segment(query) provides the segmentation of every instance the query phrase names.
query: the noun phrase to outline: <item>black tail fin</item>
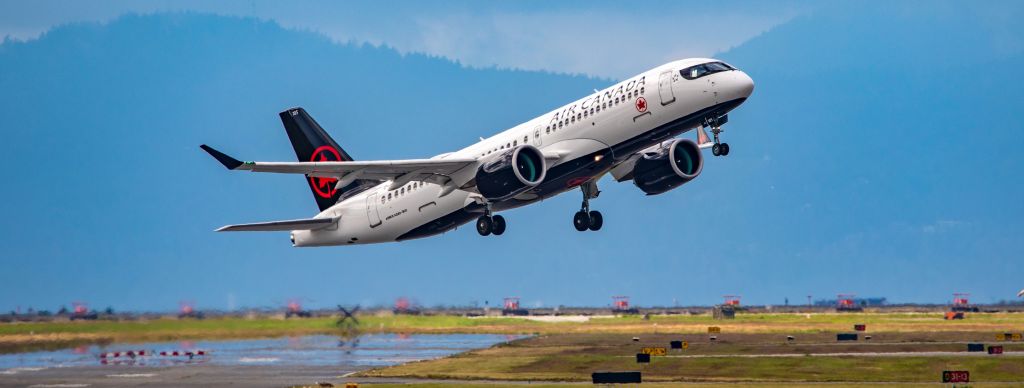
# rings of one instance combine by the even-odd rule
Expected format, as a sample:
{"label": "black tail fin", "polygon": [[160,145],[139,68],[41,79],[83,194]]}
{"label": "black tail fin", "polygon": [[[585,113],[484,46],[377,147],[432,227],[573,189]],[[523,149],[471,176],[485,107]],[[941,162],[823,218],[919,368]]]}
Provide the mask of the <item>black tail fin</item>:
{"label": "black tail fin", "polygon": [[[334,141],[301,106],[283,111],[279,114],[299,162],[322,161],[353,161],[352,157]],[[311,177],[307,176],[307,182],[321,211],[325,210],[337,202],[346,188],[336,188],[337,179],[333,178]]]}

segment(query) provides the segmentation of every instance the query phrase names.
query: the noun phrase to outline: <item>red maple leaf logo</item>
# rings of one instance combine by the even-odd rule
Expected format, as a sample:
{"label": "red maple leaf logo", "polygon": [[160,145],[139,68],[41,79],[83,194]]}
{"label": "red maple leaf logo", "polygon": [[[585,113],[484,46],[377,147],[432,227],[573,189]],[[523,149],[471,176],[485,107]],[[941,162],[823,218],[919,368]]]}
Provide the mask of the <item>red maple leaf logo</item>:
{"label": "red maple leaf logo", "polygon": [[[311,186],[317,195],[324,198],[332,198],[335,194],[337,190],[334,186],[337,181],[337,178],[315,177],[309,177]],[[340,154],[333,146],[325,145],[316,149],[311,156],[310,161],[315,162],[340,161]]]}
{"label": "red maple leaf logo", "polygon": [[647,108],[647,103],[645,98],[644,97],[640,97],[635,101],[635,106],[638,112],[642,112],[640,113],[646,112]]}

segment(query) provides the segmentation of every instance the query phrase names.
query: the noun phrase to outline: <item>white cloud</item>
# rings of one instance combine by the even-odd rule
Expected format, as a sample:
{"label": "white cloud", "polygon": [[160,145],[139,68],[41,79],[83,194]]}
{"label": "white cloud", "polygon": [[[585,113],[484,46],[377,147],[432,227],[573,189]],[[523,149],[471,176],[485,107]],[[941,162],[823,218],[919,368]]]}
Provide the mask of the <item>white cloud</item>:
{"label": "white cloud", "polygon": [[924,233],[929,234],[939,233],[953,230],[962,227],[966,227],[972,225],[968,222],[955,220],[938,220],[933,223],[922,226],[920,230]]}

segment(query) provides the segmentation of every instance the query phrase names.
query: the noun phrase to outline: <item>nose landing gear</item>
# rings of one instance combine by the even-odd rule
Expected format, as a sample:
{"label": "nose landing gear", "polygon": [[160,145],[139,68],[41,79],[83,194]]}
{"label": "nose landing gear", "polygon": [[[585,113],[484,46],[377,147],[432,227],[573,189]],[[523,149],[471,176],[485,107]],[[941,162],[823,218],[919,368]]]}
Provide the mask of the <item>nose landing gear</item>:
{"label": "nose landing gear", "polygon": [[584,198],[581,206],[581,210],[576,213],[573,218],[573,222],[575,229],[582,232],[587,230],[596,231],[600,230],[603,225],[603,215],[598,211],[589,209],[589,199],[597,198],[600,192],[597,187],[595,181],[590,181],[580,186]]}
{"label": "nose landing gear", "polygon": [[725,131],[720,127],[728,121],[727,114],[713,120],[709,120],[705,122],[705,125],[710,126],[714,140],[714,144],[712,147],[712,154],[715,156],[727,156],[729,153],[729,144],[720,142],[720,133]]}

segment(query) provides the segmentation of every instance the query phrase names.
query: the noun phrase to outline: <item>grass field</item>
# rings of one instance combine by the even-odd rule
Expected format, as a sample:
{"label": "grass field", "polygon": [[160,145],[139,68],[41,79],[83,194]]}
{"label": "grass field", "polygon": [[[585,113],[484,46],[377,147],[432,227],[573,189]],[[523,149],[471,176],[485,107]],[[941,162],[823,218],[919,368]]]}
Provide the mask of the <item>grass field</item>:
{"label": "grass field", "polygon": [[[707,326],[714,325],[729,333],[776,333],[780,334],[827,333],[850,330],[854,323],[866,323],[871,331],[900,333],[919,332],[966,332],[993,333],[1024,329],[1024,313],[969,314],[966,320],[944,321],[940,313],[782,314],[741,314],[733,320],[715,321],[708,315],[657,315],[645,320],[638,316],[595,318],[587,322],[541,322],[512,318],[474,318],[454,316],[363,315],[359,317],[362,331],[372,333],[483,333],[508,334],[616,333],[644,334],[665,333],[693,334],[706,332]],[[162,341],[189,339],[220,339],[259,338],[315,334],[335,334],[334,318],[288,319],[265,318],[223,318],[200,320],[161,319],[141,321],[94,321],[19,323],[0,324],[0,353],[57,348],[89,343]]]}
{"label": "grass field", "polygon": [[[837,343],[833,334],[804,334],[789,342],[783,335],[724,332],[711,341],[707,334],[643,334],[636,343],[626,334],[564,334],[544,335],[441,359],[412,363],[362,372],[359,376],[469,380],[484,379],[530,381],[589,381],[591,372],[641,370],[645,381],[714,382],[874,382],[922,383],[938,381],[943,370],[970,370],[973,381],[1024,383],[1024,358],[1017,354],[997,356],[965,353],[966,341],[985,341],[989,336],[977,332],[875,333],[872,340],[853,343]],[[653,356],[650,364],[636,364],[635,355],[643,347],[659,346],[667,347],[670,340],[687,340],[689,349],[670,351],[667,356]],[[1002,343],[1007,353],[1024,351],[1023,343]]]}

